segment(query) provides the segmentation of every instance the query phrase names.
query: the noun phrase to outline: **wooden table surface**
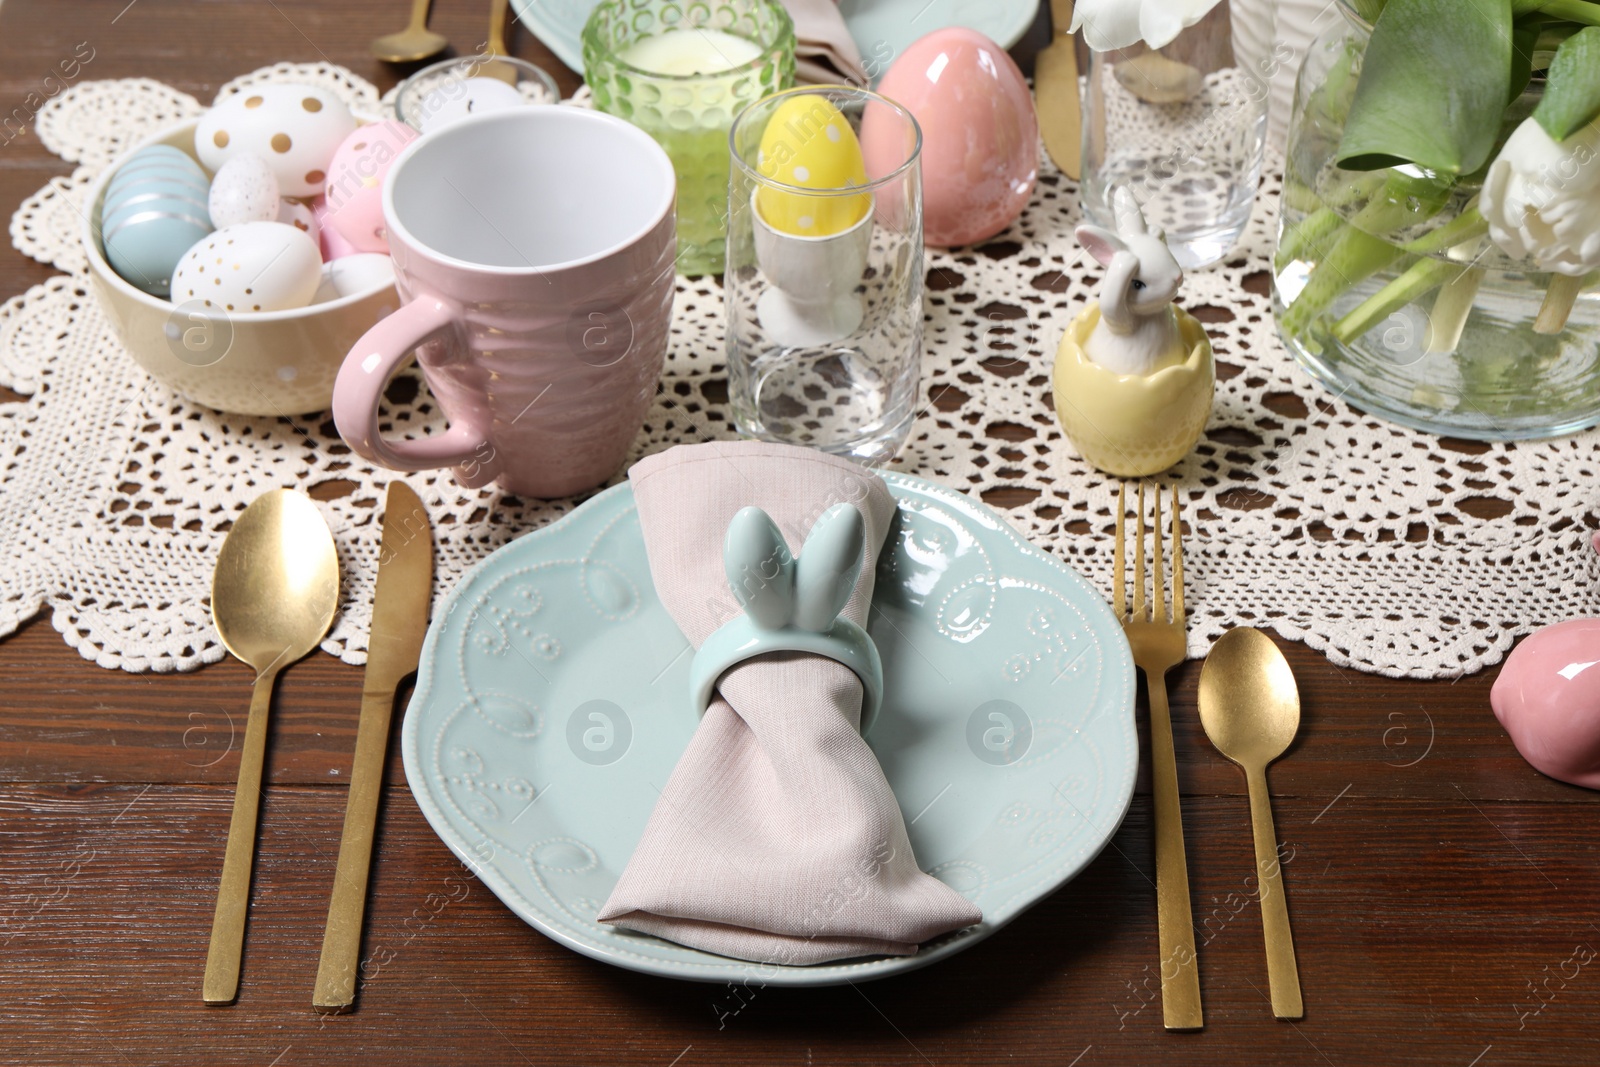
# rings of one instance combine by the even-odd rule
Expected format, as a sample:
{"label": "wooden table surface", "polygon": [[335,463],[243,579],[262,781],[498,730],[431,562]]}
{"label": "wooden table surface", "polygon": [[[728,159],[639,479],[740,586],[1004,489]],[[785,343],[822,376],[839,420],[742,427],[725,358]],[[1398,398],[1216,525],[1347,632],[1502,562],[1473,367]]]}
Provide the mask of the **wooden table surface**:
{"label": "wooden table surface", "polygon": [[[423,820],[392,754],[374,873],[357,1012],[320,1017],[309,1006],[353,746],[361,672],[320,654],[286,672],[279,689],[241,994],[232,1008],[203,1008],[200,983],[251,674],[232,660],[183,677],[102,671],[68,650],[46,613],[0,643],[0,1061],[45,1064],[579,1063],[600,1065],[1021,1063],[1087,1067],[1104,1064],[1437,1064],[1458,1067],[1595,1062],[1600,1045],[1600,850],[1595,795],[1542,778],[1521,761],[1487,708],[1493,670],[1454,683],[1394,681],[1338,669],[1302,646],[1284,643],[1301,685],[1305,718],[1299,740],[1271,775],[1307,1012],[1302,1023],[1275,1022],[1269,1010],[1243,777],[1207,744],[1194,713],[1197,662],[1178,670],[1173,702],[1207,1029],[1169,1035],[1160,1027],[1150,806],[1144,782],[1113,844],[1075,880],[985,942],[933,968],[874,983],[810,991],[721,987],[645,977],[575,955],[526,926],[462,868]],[[274,61],[333,60],[387,88],[398,73],[368,58],[366,41],[405,22],[401,0],[223,2],[6,0],[0,8],[0,113],[22,105],[83,41],[94,51],[80,78],[155,77],[207,101],[226,79]],[[67,166],[44,151],[31,132],[0,147],[0,204],[7,211]],[[439,0],[431,23],[465,52],[480,44],[486,4]],[[44,280],[50,271],[12,252],[0,254],[0,297]],[[550,69],[569,93],[579,81],[519,27],[512,49]]]}

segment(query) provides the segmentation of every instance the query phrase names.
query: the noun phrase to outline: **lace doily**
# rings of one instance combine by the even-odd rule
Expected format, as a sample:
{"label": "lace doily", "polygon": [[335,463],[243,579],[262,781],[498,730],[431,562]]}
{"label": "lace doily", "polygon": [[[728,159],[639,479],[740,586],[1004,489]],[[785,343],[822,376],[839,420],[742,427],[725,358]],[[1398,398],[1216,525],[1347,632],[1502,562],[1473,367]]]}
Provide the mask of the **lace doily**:
{"label": "lace doily", "polygon": [[[1337,402],[1294,366],[1277,341],[1269,306],[1269,259],[1279,188],[1269,177],[1238,250],[1222,267],[1191,274],[1182,302],[1211,328],[1218,364],[1217,405],[1205,440],[1174,472],[1193,531],[1185,546],[1194,655],[1231,624],[1265,625],[1324,652],[1336,663],[1394,675],[1447,678],[1497,662],[1519,632],[1577,614],[1600,614],[1596,564],[1586,536],[1595,525],[1600,432],[1543,443],[1480,445],[1442,440],[1375,421]],[[24,201],[11,226],[19,250],[66,272],[0,306],[0,381],[26,398],[0,407],[0,633],[8,633],[46,606],[67,642],[98,664],[130,670],[187,670],[225,655],[209,621],[208,588],[216,552],[233,518],[260,492],[276,486],[318,487],[343,558],[344,606],[323,648],[351,663],[363,663],[379,540],[378,505],[391,473],[362,463],[339,441],[330,418],[265,419],[223,415],[189,404],[143,374],[119,346],[89,290],[78,235],[83,192],[93,175],[140,137],[200,110],[199,102],[155,81],[84,82],[55,97],[38,118],[43,143],[79,168]],[[1026,215],[1005,234],[978,249],[930,253],[922,405],[910,439],[893,466],[992,500],[1027,498],[1006,513],[1025,534],[1109,589],[1115,481],[1087,468],[1063,438],[1052,408],[1049,367],[1066,321],[1093,295],[1099,271],[1076,247],[1077,190],[1043,159],[1040,183]],[[665,380],[632,454],[637,457],[679,442],[729,437],[720,288],[712,279],[680,280]],[[441,473],[405,476],[426,502],[435,523],[439,590],[498,545],[571,509],[572,502],[523,502],[493,489],[466,490]],[[337,91],[363,112],[376,109],[377,90],[341,67],[280,65],[244,76],[222,91],[266,80],[311,80]],[[441,422],[425,386],[405,374],[389,390],[392,433]]]}

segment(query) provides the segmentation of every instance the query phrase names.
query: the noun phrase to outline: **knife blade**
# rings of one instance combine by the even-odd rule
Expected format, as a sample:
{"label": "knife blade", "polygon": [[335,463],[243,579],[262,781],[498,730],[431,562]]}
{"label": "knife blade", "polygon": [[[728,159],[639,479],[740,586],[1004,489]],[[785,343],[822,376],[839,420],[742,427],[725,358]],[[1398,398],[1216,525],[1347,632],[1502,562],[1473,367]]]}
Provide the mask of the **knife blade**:
{"label": "knife blade", "polygon": [[356,744],[340,848],[313,997],[313,1008],[326,1012],[346,1011],[353,1005],[367,886],[393,706],[399,684],[418,667],[430,603],[433,565],[431,531],[427,511],[413,490],[398,479],[387,488],[369,642]]}
{"label": "knife blade", "polygon": [[1073,179],[1079,178],[1081,169],[1081,113],[1079,76],[1074,38],[1068,31],[1073,15],[1073,0],[1051,0],[1053,40],[1051,44],[1037,53],[1035,60],[1035,88],[1037,116],[1045,145],[1052,159],[1065,175]]}

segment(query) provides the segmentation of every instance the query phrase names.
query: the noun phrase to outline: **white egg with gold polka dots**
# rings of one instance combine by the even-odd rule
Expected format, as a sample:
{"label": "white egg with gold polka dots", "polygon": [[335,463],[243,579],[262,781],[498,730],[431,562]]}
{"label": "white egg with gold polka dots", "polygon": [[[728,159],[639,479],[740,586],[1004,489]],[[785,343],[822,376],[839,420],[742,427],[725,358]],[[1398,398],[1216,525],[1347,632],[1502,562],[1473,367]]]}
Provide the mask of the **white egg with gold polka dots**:
{"label": "white egg with gold polka dots", "polygon": [[199,121],[195,135],[195,151],[206,168],[215,172],[237,154],[249,152],[264,158],[277,179],[281,196],[307,197],[319,194],[324,186],[328,165],[336,149],[358,124],[346,105],[332,91],[314,86],[289,84],[264,84],[243,89],[218,101]]}
{"label": "white egg with gold polka dots", "polygon": [[321,261],[316,241],[306,231],[281,222],[253,221],[219,229],[195,244],[178,263],[173,275],[171,299],[177,305],[198,303],[202,306],[235,313],[277,311],[309,305],[321,281]]}

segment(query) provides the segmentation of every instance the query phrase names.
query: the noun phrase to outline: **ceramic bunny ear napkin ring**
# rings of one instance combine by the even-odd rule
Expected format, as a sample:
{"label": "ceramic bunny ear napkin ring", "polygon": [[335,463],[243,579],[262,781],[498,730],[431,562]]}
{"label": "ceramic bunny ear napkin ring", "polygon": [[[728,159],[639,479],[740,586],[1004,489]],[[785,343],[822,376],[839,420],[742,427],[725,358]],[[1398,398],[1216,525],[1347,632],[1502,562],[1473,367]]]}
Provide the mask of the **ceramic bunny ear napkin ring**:
{"label": "ceramic bunny ear napkin ring", "polygon": [[1202,324],[1172,303],[1185,277],[1159,229],[1150,229],[1132,192],[1123,186],[1113,194],[1117,232],[1090,225],[1079,226],[1075,235],[1107,272],[1098,302],[1091,302],[1069,325],[1059,347],[1054,368],[1054,394],[1059,421],[1084,459],[1102,471],[1124,477],[1143,477],[1167,469],[1189,452],[1202,434],[1212,406],[1215,374],[1211,345]]}
{"label": "ceramic bunny ear napkin ring", "polygon": [[861,733],[868,732],[881,704],[883,676],[880,656],[870,636],[861,626],[839,615],[849,601],[863,565],[866,527],[860,511],[850,504],[835,504],[815,522],[796,561],[774,521],[759,507],[743,507],[730,522],[724,543],[724,562],[731,591],[745,613],[724,624],[706,640],[694,656],[690,671],[690,688],[698,714],[709,706],[719,677],[741,661],[774,651],[799,651],[838,661],[857,674],[863,685]]}

